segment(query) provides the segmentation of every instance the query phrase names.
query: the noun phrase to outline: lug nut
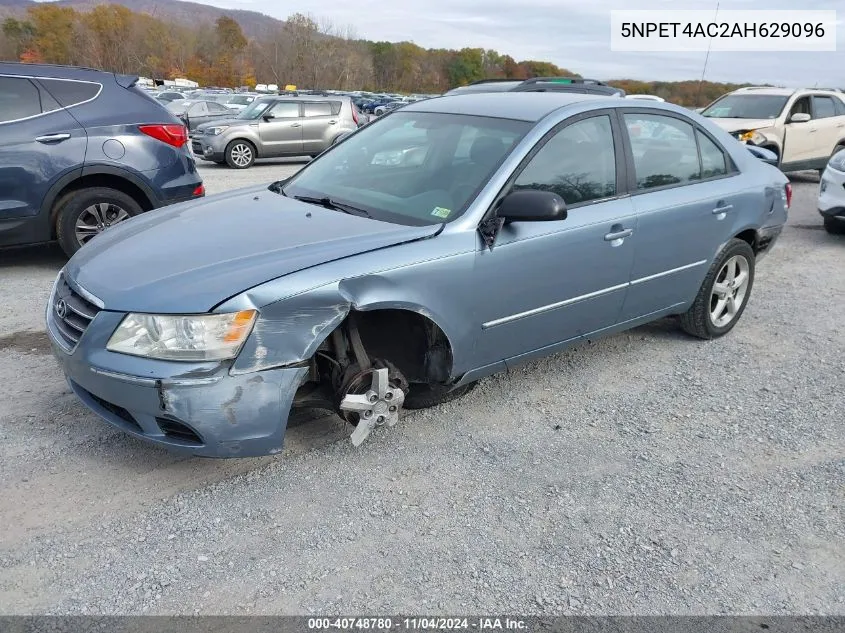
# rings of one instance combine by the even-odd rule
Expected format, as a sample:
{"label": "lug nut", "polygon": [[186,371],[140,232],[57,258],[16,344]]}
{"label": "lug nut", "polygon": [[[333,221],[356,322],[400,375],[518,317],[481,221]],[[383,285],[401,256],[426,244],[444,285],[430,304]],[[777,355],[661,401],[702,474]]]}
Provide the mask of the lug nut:
{"label": "lug nut", "polygon": [[384,416],[378,416],[377,421],[379,424],[383,423],[385,420]]}
{"label": "lug nut", "polygon": [[372,410],[368,410],[364,412],[364,417],[366,418],[370,418],[371,416],[372,418],[373,412]]}
{"label": "lug nut", "polygon": [[378,397],[376,394],[372,394],[374,395],[369,396],[369,401],[372,403],[374,403],[378,401]]}
{"label": "lug nut", "polygon": [[395,412],[397,410],[397,406],[396,405],[392,405],[389,407],[389,411],[391,412]]}
{"label": "lug nut", "polygon": [[392,400],[394,396],[393,392],[392,391],[388,391],[385,395],[385,400]]}

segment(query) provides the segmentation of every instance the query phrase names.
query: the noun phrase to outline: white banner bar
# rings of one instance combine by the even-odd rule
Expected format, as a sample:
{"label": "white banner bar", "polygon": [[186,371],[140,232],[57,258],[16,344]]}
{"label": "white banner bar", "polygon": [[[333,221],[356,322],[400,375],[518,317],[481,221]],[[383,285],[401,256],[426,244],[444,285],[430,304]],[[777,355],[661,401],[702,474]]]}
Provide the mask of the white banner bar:
{"label": "white banner bar", "polygon": [[836,10],[726,10],[722,11],[692,10],[615,10],[611,12],[611,50],[634,52],[691,52],[711,50],[715,52],[782,52],[798,51],[836,52],[837,26]]}

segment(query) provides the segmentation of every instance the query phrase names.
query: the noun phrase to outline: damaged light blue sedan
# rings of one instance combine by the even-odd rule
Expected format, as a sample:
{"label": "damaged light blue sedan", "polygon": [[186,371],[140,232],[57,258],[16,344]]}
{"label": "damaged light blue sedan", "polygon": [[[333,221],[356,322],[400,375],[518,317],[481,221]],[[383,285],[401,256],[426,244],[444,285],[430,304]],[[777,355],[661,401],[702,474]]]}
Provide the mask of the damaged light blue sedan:
{"label": "damaged light blue sedan", "polygon": [[57,277],[45,315],[55,353],[76,396],[108,423],[158,445],[196,455],[219,457],[253,456],[280,452],[290,411],[296,407],[333,409],[349,423],[352,441],[358,446],[376,425],[396,425],[403,409],[433,406],[466,393],[479,378],[584,341],[673,315],[691,335],[711,340],[734,328],[750,298],[757,261],[771,248],[787,218],[791,190],[785,176],[707,120],[672,104],[559,93],[493,93],[450,96],[410,104],[346,137],[290,179],[147,213],[105,231],[78,252]]}

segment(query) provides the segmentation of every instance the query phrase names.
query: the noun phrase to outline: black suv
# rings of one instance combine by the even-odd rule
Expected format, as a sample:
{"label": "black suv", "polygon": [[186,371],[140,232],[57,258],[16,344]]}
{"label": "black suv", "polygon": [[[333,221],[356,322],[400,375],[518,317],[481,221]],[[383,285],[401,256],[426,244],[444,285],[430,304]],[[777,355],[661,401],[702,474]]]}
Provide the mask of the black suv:
{"label": "black suv", "polygon": [[87,68],[0,62],[0,246],[22,245],[57,240],[69,256],[103,230],[130,217],[161,206],[204,196],[204,188],[188,146],[188,132],[182,122],[137,86],[137,77],[119,75]]}
{"label": "black suv", "polygon": [[624,97],[626,93],[621,89],[609,85],[598,80],[582,78],[564,77],[539,77],[524,80],[504,79],[488,79],[476,81],[464,86],[456,88],[443,94],[450,95],[480,92],[564,92]]}

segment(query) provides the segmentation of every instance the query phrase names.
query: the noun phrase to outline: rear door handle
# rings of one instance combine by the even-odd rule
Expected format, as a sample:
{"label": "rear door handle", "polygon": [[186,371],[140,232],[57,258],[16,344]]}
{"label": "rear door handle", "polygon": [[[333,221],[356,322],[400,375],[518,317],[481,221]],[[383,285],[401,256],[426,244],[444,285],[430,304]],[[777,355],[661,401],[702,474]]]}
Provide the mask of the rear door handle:
{"label": "rear door handle", "polygon": [[291,126],[292,128],[296,128],[301,126],[301,124],[299,123],[292,123]]}
{"label": "rear door handle", "polygon": [[329,126],[330,125],[333,125],[337,123],[337,121],[335,120],[332,120],[328,121]]}
{"label": "rear door handle", "polygon": [[633,234],[633,229],[622,229],[624,230],[609,233],[604,236],[604,240],[610,242],[617,240],[625,239]]}
{"label": "rear door handle", "polygon": [[35,141],[42,143],[58,143],[67,140],[71,138],[71,134],[67,133],[56,133],[58,134],[53,134],[36,137]]}
{"label": "rear door handle", "polygon": [[718,206],[712,210],[712,215],[724,215],[729,211],[733,209],[733,205],[721,205],[723,206]]}

